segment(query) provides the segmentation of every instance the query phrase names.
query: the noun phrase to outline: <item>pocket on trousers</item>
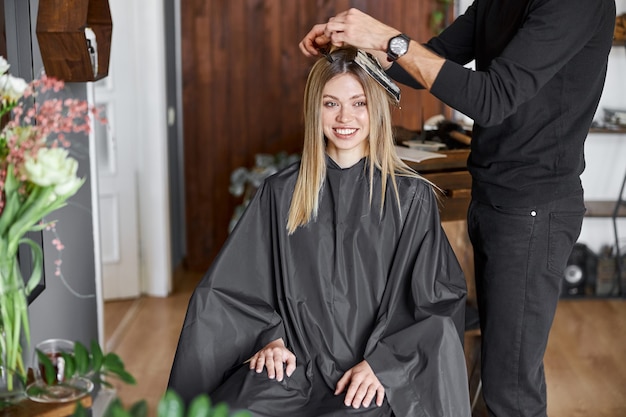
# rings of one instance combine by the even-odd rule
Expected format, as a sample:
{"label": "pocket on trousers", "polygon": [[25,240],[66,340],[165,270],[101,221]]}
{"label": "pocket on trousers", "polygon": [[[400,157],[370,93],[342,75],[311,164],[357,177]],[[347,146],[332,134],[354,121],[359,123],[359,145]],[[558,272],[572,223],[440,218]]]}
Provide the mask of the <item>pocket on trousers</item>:
{"label": "pocket on trousers", "polygon": [[551,213],[549,222],[548,247],[548,269],[555,274],[562,275],[573,247],[580,234],[583,218],[585,210],[574,212],[557,212]]}

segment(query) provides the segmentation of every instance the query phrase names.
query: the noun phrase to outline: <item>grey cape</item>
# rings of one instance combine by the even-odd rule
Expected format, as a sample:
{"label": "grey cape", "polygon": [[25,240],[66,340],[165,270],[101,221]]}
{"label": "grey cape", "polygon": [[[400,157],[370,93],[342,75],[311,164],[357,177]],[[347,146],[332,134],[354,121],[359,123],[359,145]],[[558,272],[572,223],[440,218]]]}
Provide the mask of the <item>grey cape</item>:
{"label": "grey cape", "polygon": [[[287,235],[286,221],[299,167],[299,162],[267,179],[260,188],[209,270],[191,296],[170,375],[169,386],[187,401],[202,393],[208,393],[214,403],[224,401],[233,409],[247,409],[255,416],[274,417],[285,416],[310,417],[355,415],[368,416],[437,416],[454,417],[470,415],[466,370],[462,344],[466,285],[463,274],[440,224],[436,198],[430,184],[418,178],[397,177],[401,203],[399,208],[390,181],[382,215],[380,211],[381,175],[375,172],[371,205],[367,157],[348,169],[342,169],[327,156],[327,177],[321,195],[317,219]],[[384,406],[353,409],[342,404],[346,393],[334,396],[336,383],[346,371],[365,359],[385,388]],[[245,361],[268,343],[281,337],[297,359],[296,371],[280,382],[249,370]]]}

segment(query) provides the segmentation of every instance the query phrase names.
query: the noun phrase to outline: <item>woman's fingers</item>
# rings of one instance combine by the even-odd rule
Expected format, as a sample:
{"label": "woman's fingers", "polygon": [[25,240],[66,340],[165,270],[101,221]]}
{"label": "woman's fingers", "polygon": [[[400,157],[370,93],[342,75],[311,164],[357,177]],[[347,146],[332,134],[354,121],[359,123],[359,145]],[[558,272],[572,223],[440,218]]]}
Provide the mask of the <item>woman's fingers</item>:
{"label": "woman's fingers", "polygon": [[267,346],[255,354],[250,360],[249,368],[259,373],[261,373],[265,367],[267,371],[268,378],[283,381],[284,375],[291,376],[295,370],[296,366],[296,359],[294,354],[283,346],[275,346],[277,345],[272,343]]}
{"label": "woman's fingers", "polygon": [[292,375],[296,368],[296,358],[294,354],[286,349],[285,348],[286,352],[286,359],[285,357],[286,367],[285,372],[288,378]]}
{"label": "woman's fingers", "polygon": [[346,395],[343,403],[354,408],[369,407],[376,397],[376,405],[381,406],[384,399],[384,388],[365,360],[359,364],[347,371],[337,383],[335,393],[336,395],[344,391],[347,385]]}

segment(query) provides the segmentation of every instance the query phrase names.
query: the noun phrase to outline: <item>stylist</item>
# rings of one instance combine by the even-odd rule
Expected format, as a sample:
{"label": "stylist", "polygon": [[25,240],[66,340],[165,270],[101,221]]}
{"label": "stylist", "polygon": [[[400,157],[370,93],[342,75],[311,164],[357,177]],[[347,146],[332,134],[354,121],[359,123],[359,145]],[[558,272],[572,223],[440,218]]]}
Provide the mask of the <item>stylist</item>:
{"label": "stylist", "polygon": [[[417,88],[425,88],[443,102],[473,119],[474,124],[468,168],[472,176],[472,200],[468,213],[468,229],[474,252],[476,284],[482,334],[482,370],[483,396],[491,417],[546,417],[547,403],[543,359],[560,292],[560,283],[567,260],[579,235],[585,210],[580,176],[584,168],[584,143],[603,89],[615,21],[614,0],[475,0],[472,5],[439,35],[422,45],[397,29],[386,25],[356,9],[345,11],[312,28],[300,43],[300,49],[307,56],[317,56],[319,47],[348,44],[370,50],[396,81]],[[475,71],[463,66],[475,60]]]}

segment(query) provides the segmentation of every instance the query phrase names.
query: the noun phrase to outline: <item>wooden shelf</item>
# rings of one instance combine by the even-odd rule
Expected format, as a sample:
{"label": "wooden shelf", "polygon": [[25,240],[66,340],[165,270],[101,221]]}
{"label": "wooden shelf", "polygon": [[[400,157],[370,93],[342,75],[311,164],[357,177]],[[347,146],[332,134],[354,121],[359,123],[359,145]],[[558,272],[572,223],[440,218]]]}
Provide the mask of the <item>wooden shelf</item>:
{"label": "wooden shelf", "polygon": [[[617,201],[603,200],[598,200],[594,201],[585,201],[585,205],[587,209],[586,216],[589,217],[612,217],[617,203]],[[626,204],[622,203],[619,208],[617,215],[617,217],[626,217]]]}
{"label": "wooden shelf", "polygon": [[613,134],[626,134],[626,127],[623,127],[619,128],[591,128],[588,133],[592,133]]}

